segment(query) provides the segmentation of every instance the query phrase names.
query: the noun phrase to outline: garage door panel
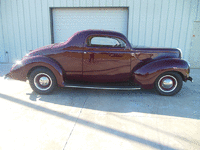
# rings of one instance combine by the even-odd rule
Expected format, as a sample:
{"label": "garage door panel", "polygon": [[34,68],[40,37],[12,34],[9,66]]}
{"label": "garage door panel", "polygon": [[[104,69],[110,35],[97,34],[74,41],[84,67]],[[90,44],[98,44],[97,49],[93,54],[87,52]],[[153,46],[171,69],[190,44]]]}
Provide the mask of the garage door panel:
{"label": "garage door panel", "polygon": [[128,14],[128,9],[126,8],[72,8],[56,8],[52,10],[53,12],[53,22],[54,42],[56,43],[65,41],[72,35],[76,32],[81,30],[92,29],[97,29],[112,30],[120,32],[127,36],[127,32]]}

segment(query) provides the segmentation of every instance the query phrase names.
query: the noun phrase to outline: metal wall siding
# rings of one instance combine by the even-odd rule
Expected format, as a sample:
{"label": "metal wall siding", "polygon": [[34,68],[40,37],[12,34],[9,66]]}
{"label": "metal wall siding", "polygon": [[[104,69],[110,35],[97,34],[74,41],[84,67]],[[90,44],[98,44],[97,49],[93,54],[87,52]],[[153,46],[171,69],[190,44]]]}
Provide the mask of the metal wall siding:
{"label": "metal wall siding", "polygon": [[[191,47],[191,39],[193,27],[193,22],[196,20],[200,20],[200,0],[41,0],[16,0],[10,1],[4,0],[0,0],[0,39],[0,43],[1,47],[0,52],[0,62],[15,62],[16,59],[20,59],[29,50],[37,48],[51,43],[50,13],[50,8],[55,7],[129,7],[128,34],[128,38],[132,44],[137,45],[173,47],[178,47],[183,50],[184,58],[188,59],[188,55]],[[8,50],[8,56],[4,53]]]}
{"label": "metal wall siding", "polygon": [[161,8],[162,6],[161,12],[161,16],[162,16],[160,20],[160,27],[159,34],[158,45],[162,47],[163,47],[165,46],[166,34],[167,23],[168,19],[169,5],[169,1],[167,0],[163,0],[162,3]]}
{"label": "metal wall siding", "polygon": [[176,0],[172,0],[174,1],[170,1],[169,6],[168,19],[166,31],[166,35],[165,46],[167,47],[171,47],[171,45],[173,34],[174,20],[175,13],[176,9]]}
{"label": "metal wall siding", "polygon": [[120,6],[120,0],[113,0],[113,6]]}
{"label": "metal wall siding", "polygon": [[154,46],[154,47],[158,46],[159,36],[160,23],[161,13],[161,2],[163,1],[159,0],[155,0],[154,13],[153,25],[152,40],[152,46]]}
{"label": "metal wall siding", "polygon": [[42,21],[43,17],[42,16],[42,7],[41,2],[43,2],[39,0],[35,0],[35,5],[37,6],[36,13],[36,20],[37,34],[36,32],[37,36],[37,47],[42,47],[44,45],[43,40],[44,39],[43,36],[43,25]]}
{"label": "metal wall siding", "polygon": [[66,2],[68,1],[64,0],[60,0],[60,5],[64,7],[66,7]]}
{"label": "metal wall siding", "polygon": [[99,6],[103,6],[102,7],[104,6],[105,8],[106,4],[106,0],[100,0],[100,2]]}
{"label": "metal wall siding", "polygon": [[139,25],[140,23],[139,30],[139,45],[144,45],[145,37],[145,30],[146,32],[145,28],[146,22],[146,17],[147,3],[143,2],[146,0],[141,0],[140,3],[141,8],[140,6],[141,10],[140,8],[140,20]]}
{"label": "metal wall siding", "polygon": [[133,21],[132,25],[129,26],[130,29],[131,27],[133,31],[131,37],[132,35],[132,41],[130,42],[134,45],[138,45],[139,33],[139,27],[140,23],[139,25],[140,19],[140,1],[135,0],[134,2],[133,17]]}
{"label": "metal wall siding", "polygon": [[130,6],[128,10],[129,12],[128,17],[128,28],[127,26],[128,32],[128,38],[131,42],[132,40],[132,36],[133,28],[131,27],[130,29],[129,26],[131,26],[133,22],[133,12],[134,14],[133,9],[134,9],[133,6],[134,8],[133,1],[127,1],[127,6]]}
{"label": "metal wall siding", "polygon": [[16,58],[15,54],[18,52],[14,50],[16,49],[15,46],[15,38],[14,33],[13,22],[12,17],[13,19],[12,13],[12,9],[9,9],[13,7],[12,6],[11,1],[6,1],[6,6],[5,4],[6,12],[6,19],[7,23],[6,21],[7,24],[6,24],[8,27],[8,35],[5,36],[8,36],[8,41],[7,45],[9,45],[9,49],[8,54],[10,62],[11,60],[12,62],[14,58]]}
{"label": "metal wall siding", "polygon": [[19,35],[20,47],[21,53],[21,57],[22,57],[26,54],[27,44],[26,39],[25,26],[24,15],[23,6],[23,2],[22,0],[18,0],[17,3],[17,10],[18,18],[17,16],[18,20]]}
{"label": "metal wall siding", "polygon": [[196,20],[199,21],[200,21],[200,0],[198,0],[197,12],[196,16]]}
{"label": "metal wall siding", "polygon": [[172,42],[171,47],[177,47],[179,46],[178,42],[179,44],[179,37],[180,39],[179,35],[181,34],[179,34],[181,30],[181,26],[182,18],[183,6],[182,8],[183,4],[183,0],[179,0],[178,2],[177,0],[176,7],[176,12],[174,18],[173,34]]}
{"label": "metal wall siding", "polygon": [[189,10],[190,16],[188,20],[188,27],[185,45],[185,55],[184,53],[185,57],[184,57],[187,61],[189,57],[189,53],[191,48],[191,43],[193,31],[193,27],[195,19],[196,19],[196,15],[198,0],[194,0],[190,1],[190,12]]}
{"label": "metal wall siding", "polygon": [[50,26],[49,27],[50,20],[49,13],[48,0],[42,0],[41,3],[42,1],[41,5],[42,7],[41,11],[42,15],[41,13],[42,20],[42,24],[43,38],[43,45],[48,45],[50,40],[52,39],[50,39],[51,35],[49,34]]}
{"label": "metal wall siding", "polygon": [[[5,52],[4,41],[3,30],[3,26],[0,26],[0,48],[1,46],[0,55],[0,62],[5,62]],[[0,25],[2,25],[2,16],[1,9],[2,11],[1,6],[1,0],[0,2]]]}
{"label": "metal wall siding", "polygon": [[26,1],[22,0],[23,4],[23,8],[24,16],[23,15],[24,21],[25,32],[26,46],[26,51],[34,49],[33,48],[32,43],[33,43],[32,40],[32,35],[31,30],[32,32],[31,28],[30,13],[29,5],[29,1]]}
{"label": "metal wall siding", "polygon": [[[12,48],[20,50],[21,48],[20,40],[21,42],[20,38],[19,27],[18,17],[18,13],[17,8],[19,7],[16,7],[16,1],[11,1],[11,6],[12,4],[11,10],[11,14],[12,18],[11,16],[12,22],[12,26],[14,38],[16,40],[13,40],[14,44],[14,47]],[[21,51],[13,51],[15,52],[14,55],[16,59],[20,59],[21,57]]]}
{"label": "metal wall siding", "polygon": [[120,0],[120,6],[126,6],[127,3],[125,2],[128,0]]}
{"label": "metal wall siding", "polygon": [[32,38],[32,48],[35,49],[38,47],[38,37],[37,32],[38,34],[37,29],[38,31],[37,26],[36,11],[37,8],[38,10],[38,7],[36,7],[35,0],[30,0],[32,1],[29,1],[30,17],[28,21],[30,21],[31,25],[31,35],[30,35]]}

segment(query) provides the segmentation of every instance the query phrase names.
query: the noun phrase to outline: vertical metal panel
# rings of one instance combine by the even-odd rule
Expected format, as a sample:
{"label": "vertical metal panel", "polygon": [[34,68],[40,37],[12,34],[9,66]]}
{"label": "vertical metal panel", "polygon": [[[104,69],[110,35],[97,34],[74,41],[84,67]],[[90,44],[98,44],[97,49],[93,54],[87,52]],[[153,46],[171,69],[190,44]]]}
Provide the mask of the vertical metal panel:
{"label": "vertical metal panel", "polygon": [[140,6],[141,4],[140,15],[140,20],[139,25],[140,23],[139,28],[139,45],[145,45],[146,29],[146,25],[147,11],[147,5],[146,0],[141,0],[140,3],[141,3]]}
{"label": "vertical metal panel", "polygon": [[[134,13],[133,17],[132,30],[133,28],[132,40],[132,44],[134,45],[138,45],[139,33],[139,29],[140,23],[139,25],[140,19],[140,1],[136,0],[134,0],[134,4],[133,4],[134,6],[133,15]],[[130,26],[129,28],[131,28]]]}
{"label": "vertical metal panel", "polygon": [[197,9],[197,10],[196,14],[197,12],[196,16],[196,20],[199,21],[200,21],[200,0],[198,0]]}
{"label": "vertical metal panel", "polygon": [[128,0],[120,0],[120,6],[126,6],[126,1]]}
{"label": "vertical metal panel", "polygon": [[127,2],[127,6],[129,6],[128,13],[128,28],[127,26],[128,32],[128,40],[131,41],[132,41],[132,30],[133,32],[132,28],[133,16],[133,10],[134,4],[133,6],[133,1],[129,1],[129,0]]}
{"label": "vertical metal panel", "polygon": [[30,16],[30,20],[29,20],[31,23],[31,35],[29,36],[32,36],[32,48],[34,49],[38,48],[38,37],[37,32],[38,34],[37,29],[37,25],[36,12],[37,6],[36,8],[35,0],[33,0],[35,1],[31,0],[29,4]]}
{"label": "vertical metal panel", "polygon": [[6,11],[6,22],[7,20],[6,24],[7,22],[6,26],[9,28],[7,28],[8,30],[7,35],[4,36],[8,36],[8,42],[7,40],[6,45],[10,46],[9,47],[8,53],[9,59],[9,61],[14,62],[16,61],[13,59],[16,59],[16,54],[17,52],[15,47],[15,43],[13,23],[12,9],[9,8],[12,8],[12,4],[11,1],[5,1],[5,8],[4,8]]}
{"label": "vertical metal panel", "polygon": [[67,7],[73,7],[74,5],[73,0],[67,0]]}
{"label": "vertical metal panel", "polygon": [[106,0],[100,0],[100,2],[99,6],[106,6]]}
{"label": "vertical metal panel", "polygon": [[12,22],[12,26],[14,38],[14,41],[12,38],[15,47],[13,47],[15,50],[14,57],[11,59],[15,61],[15,59],[17,60],[21,58],[22,57],[21,50],[21,45],[20,38],[21,40],[20,34],[18,18],[18,13],[17,8],[19,8],[15,6],[17,5],[16,1],[11,1],[11,6],[12,4],[11,10]]}
{"label": "vertical metal panel", "polygon": [[93,1],[91,0],[87,0],[86,6],[91,7],[93,5]]}
{"label": "vertical metal panel", "polygon": [[60,4],[62,7],[66,7],[67,5],[67,0],[60,0]]}
{"label": "vertical metal panel", "polygon": [[19,35],[20,45],[20,49],[18,50],[19,54],[21,50],[21,57],[22,57],[28,52],[26,51],[27,49],[26,35],[25,26],[24,13],[23,6],[23,2],[22,0],[18,0],[17,3],[17,10],[18,26],[16,30],[19,30]]}
{"label": "vertical metal panel", "polygon": [[153,30],[152,32],[153,28],[153,24],[154,12],[154,0],[150,0],[150,2],[149,0],[147,6],[146,21],[146,28],[145,41],[145,45],[147,46],[151,46],[152,44],[152,38]]}
{"label": "vertical metal panel", "polygon": [[188,60],[189,56],[189,54],[191,46],[192,34],[193,30],[194,22],[196,18],[197,5],[198,1],[199,0],[192,0],[190,3],[191,7],[190,8],[190,16],[188,20],[189,24],[188,22],[188,27],[186,39],[185,50],[185,59]]}
{"label": "vertical metal panel", "polygon": [[152,46],[156,46],[154,47],[158,46],[159,34],[160,27],[161,13],[161,8],[162,4],[161,6],[162,1],[160,0],[155,0],[154,12],[153,27],[152,34],[153,32],[152,37]]}
{"label": "vertical metal panel", "polygon": [[42,9],[42,5],[40,0],[35,0],[35,4],[37,9],[36,10],[36,19],[37,33],[36,32],[37,36],[37,47],[42,47],[44,45],[43,38],[44,40],[43,31],[43,24]]}
{"label": "vertical metal panel", "polygon": [[79,4],[80,7],[85,7],[87,2],[87,0],[81,0]]}
{"label": "vertical metal panel", "polygon": [[74,0],[74,7],[78,7],[79,5],[79,0]]}
{"label": "vertical metal panel", "polygon": [[93,7],[99,7],[100,1],[101,0],[93,0]]}
{"label": "vertical metal panel", "polygon": [[174,1],[170,1],[169,4],[168,20],[167,25],[166,35],[165,46],[167,47],[171,47],[172,43],[172,38],[174,26],[174,23],[175,19],[174,21],[176,11],[176,7],[177,3],[175,2],[178,0],[172,0]]}
{"label": "vertical metal panel", "polygon": [[[50,24],[49,10],[50,12],[48,5],[48,0],[44,0],[40,1],[42,2],[42,15],[41,13],[42,19],[43,35],[43,42],[44,44],[42,45],[47,45],[51,43],[51,37],[50,39],[51,35],[50,32],[50,27],[49,22]],[[63,4],[66,5],[66,3]]]}
{"label": "vertical metal panel", "polygon": [[[120,4],[120,0],[113,0],[113,6],[119,6]],[[131,0],[131,1],[132,1],[133,0]]]}
{"label": "vertical metal panel", "polygon": [[106,6],[112,6],[112,0],[107,0],[106,2]]}
{"label": "vertical metal panel", "polygon": [[179,48],[181,48],[183,52],[184,55],[183,56],[185,59],[185,52],[186,54],[185,50],[186,52],[185,48],[185,44],[187,41],[186,42],[187,37],[187,33],[189,21],[188,23],[189,19],[190,11],[190,2],[188,1],[184,1],[183,11],[183,15],[181,27],[180,39],[179,44]]}
{"label": "vertical metal panel", "polygon": [[[48,7],[54,7],[54,0],[48,0]],[[66,4],[67,6],[67,1]]]}
{"label": "vertical metal panel", "polygon": [[159,38],[158,45],[161,47],[165,47],[166,33],[168,19],[169,5],[169,0],[163,0],[162,5],[161,16],[160,25]]}
{"label": "vertical metal panel", "polygon": [[25,28],[25,32],[26,46],[26,51],[31,50],[33,49],[32,42],[32,38],[31,25],[30,16],[29,1],[26,1],[22,0],[23,4],[22,2],[23,6],[22,4],[24,15],[22,16],[20,16],[24,18],[24,23],[23,23]]}
{"label": "vertical metal panel", "polygon": [[178,42],[179,44],[179,37],[181,29],[181,24],[183,16],[182,17],[183,7],[183,0],[178,0],[176,6],[176,13],[174,19],[173,34],[171,47],[177,47],[179,46]]}
{"label": "vertical metal panel", "polygon": [[193,30],[193,34],[191,43],[192,43],[190,52],[189,54],[189,58],[188,58],[190,63],[193,69],[194,68],[200,68],[200,21],[195,21],[194,23]]}
{"label": "vertical metal panel", "polygon": [[54,4],[53,2],[54,6],[55,7],[61,7],[61,1],[59,0],[54,0]]}
{"label": "vertical metal panel", "polygon": [[0,2],[0,62],[5,62],[6,61],[5,58],[5,54],[4,39],[3,31],[3,27],[2,23],[3,25],[2,16],[1,1]]}

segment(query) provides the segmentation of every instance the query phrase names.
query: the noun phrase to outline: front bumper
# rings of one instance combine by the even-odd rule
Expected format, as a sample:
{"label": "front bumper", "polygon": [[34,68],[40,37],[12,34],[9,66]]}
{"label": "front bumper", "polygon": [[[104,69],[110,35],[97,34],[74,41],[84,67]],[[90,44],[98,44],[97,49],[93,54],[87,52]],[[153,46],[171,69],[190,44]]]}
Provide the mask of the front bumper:
{"label": "front bumper", "polygon": [[10,73],[6,74],[3,78],[7,80],[12,79],[12,76],[11,78]]}
{"label": "front bumper", "polygon": [[189,76],[187,79],[188,80],[192,82],[193,82],[193,78]]}

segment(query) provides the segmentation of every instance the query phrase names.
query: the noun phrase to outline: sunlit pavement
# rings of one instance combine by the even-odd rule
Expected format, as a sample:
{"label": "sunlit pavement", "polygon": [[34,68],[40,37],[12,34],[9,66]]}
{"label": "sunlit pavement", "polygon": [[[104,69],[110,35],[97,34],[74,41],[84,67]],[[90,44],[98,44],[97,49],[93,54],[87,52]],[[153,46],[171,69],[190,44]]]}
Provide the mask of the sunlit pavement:
{"label": "sunlit pavement", "polygon": [[49,95],[39,95],[34,93],[27,82],[23,82],[11,80],[4,80],[2,76],[9,70],[10,64],[6,68],[0,64],[0,117],[1,121],[0,128],[0,150],[79,150],[120,149],[118,150],[149,149],[196,149],[200,149],[200,69],[191,69],[191,75],[194,79],[194,83],[188,82],[184,84],[182,90],[176,96],[167,97],[158,95],[152,90],[124,91],[91,90],[85,89],[59,88],[55,90],[53,94]]}

